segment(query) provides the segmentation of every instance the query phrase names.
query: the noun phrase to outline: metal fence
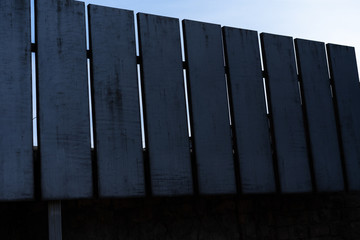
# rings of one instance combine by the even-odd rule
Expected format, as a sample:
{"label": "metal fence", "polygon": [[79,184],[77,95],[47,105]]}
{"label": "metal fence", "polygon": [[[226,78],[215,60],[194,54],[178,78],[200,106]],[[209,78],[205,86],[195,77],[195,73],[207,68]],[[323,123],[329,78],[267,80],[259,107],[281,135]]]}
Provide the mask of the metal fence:
{"label": "metal fence", "polygon": [[[88,15],[90,48],[86,48],[85,7],[80,1],[36,0],[35,24],[36,43],[31,43],[30,4],[28,0],[2,0],[0,4],[0,130],[0,200],[45,199],[55,200],[100,197],[169,196],[207,194],[336,192],[360,190],[360,88],[354,48],[282,36],[264,33],[260,34],[260,42],[256,31],[224,27],[214,24],[185,20],[180,23],[178,19],[138,13],[135,27],[133,11],[88,5]],[[31,63],[32,51],[36,54],[37,135],[39,146],[33,149],[32,96],[31,75],[35,70]],[[144,121],[145,148],[142,147],[141,117]],[[94,148],[91,147],[90,128],[94,130]],[[88,66],[90,70],[91,93],[89,97]],[[135,53],[138,35],[139,54]],[[93,106],[89,112],[89,98]]]}

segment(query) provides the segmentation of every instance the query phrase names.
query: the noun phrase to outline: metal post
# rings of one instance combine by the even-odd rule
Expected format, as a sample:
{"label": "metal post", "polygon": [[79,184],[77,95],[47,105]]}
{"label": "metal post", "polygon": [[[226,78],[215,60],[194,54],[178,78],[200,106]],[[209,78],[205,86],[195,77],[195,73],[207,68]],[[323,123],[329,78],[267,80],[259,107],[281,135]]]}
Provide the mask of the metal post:
{"label": "metal post", "polygon": [[61,201],[49,201],[48,204],[48,220],[49,236],[49,240],[62,240],[62,225],[61,206]]}

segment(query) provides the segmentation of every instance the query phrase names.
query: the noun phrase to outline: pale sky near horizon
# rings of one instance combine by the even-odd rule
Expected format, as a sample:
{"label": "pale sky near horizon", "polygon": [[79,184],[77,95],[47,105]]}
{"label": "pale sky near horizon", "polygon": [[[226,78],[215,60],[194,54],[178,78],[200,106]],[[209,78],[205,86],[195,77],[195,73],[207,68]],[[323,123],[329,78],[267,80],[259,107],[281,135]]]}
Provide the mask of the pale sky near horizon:
{"label": "pale sky near horizon", "polygon": [[290,36],[296,38],[301,38],[356,47],[358,70],[360,65],[360,0],[224,0],[220,1],[212,0],[150,0],[82,0],[87,4],[94,4],[131,10],[136,13],[141,12],[184,19],[188,19],[219,24],[226,26],[255,30],[259,32],[266,32],[270,33]]}

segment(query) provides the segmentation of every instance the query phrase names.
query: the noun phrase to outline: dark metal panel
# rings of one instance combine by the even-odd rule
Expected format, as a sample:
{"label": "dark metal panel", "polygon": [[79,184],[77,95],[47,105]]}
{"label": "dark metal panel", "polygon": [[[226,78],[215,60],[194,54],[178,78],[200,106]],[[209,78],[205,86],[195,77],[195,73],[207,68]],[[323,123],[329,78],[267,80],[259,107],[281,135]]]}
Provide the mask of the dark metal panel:
{"label": "dark metal panel", "polygon": [[243,193],[255,193],[276,192],[271,146],[263,83],[259,46],[258,35],[256,31],[247,30],[223,27],[226,62],[228,69],[228,80],[231,91],[233,125],[235,130],[236,138],[236,145],[240,170],[240,174]]}
{"label": "dark metal panel", "polygon": [[183,22],[185,38],[185,45],[186,59],[188,67],[187,72],[187,79],[189,83],[192,124],[192,129],[198,173],[199,185],[199,193],[206,194],[232,193],[236,192],[236,186],[234,172],[234,166],[232,145],[227,102],[227,97],[222,42],[221,27],[217,25],[186,20]]}
{"label": "dark metal panel", "polygon": [[152,191],[154,195],[169,195],[190,194],[193,192],[191,171],[190,150],[187,125],[184,83],[181,52],[179,23],[178,19],[157,16],[145,14],[138,14],[140,50],[142,62],[141,66],[144,96],[144,103],[147,145],[149,156],[151,177]]}
{"label": "dark metal panel", "polygon": [[344,185],[341,162],[336,126],[333,102],[332,100],[325,48],[324,43],[306,40],[296,39],[295,42],[300,78],[302,89],[303,102],[305,106],[307,123],[309,131],[309,139],[316,183],[317,190],[321,192],[326,191],[339,191],[344,190]]}
{"label": "dark metal panel", "polygon": [[99,195],[103,197],[113,197],[145,195],[144,170],[142,152],[139,98],[138,90],[136,56],[134,21],[133,12],[124,10],[89,5],[89,15],[90,37],[92,57],[91,61],[94,113],[94,122],[96,141],[95,146],[97,155],[99,179]]}
{"label": "dark metal panel", "polygon": [[92,196],[92,181],[89,115],[87,77],[85,21],[84,14],[85,9],[83,3],[72,1],[36,0],[36,35],[38,50],[37,58],[39,122],[39,142],[41,162],[42,188],[42,196],[47,199],[83,198]]}
{"label": "dark metal panel", "polygon": [[296,67],[294,52],[293,39],[290,37],[268,34],[261,34],[262,46],[265,71],[267,75],[266,81],[268,92],[270,108],[270,112],[272,119],[276,152],[277,158],[281,189],[283,193],[298,192],[309,192],[312,188],[305,134],[302,109],[301,106]]}
{"label": "dark metal panel", "polygon": [[329,44],[327,46],[330,69],[331,77],[333,84],[333,88],[339,123],[340,132],[345,164],[349,190],[360,190],[360,106],[360,91],[359,78],[356,61],[355,53],[355,49],[351,47]]}
{"label": "dark metal panel", "polygon": [[0,156],[0,200],[10,200],[29,199],[33,198],[33,171],[32,148],[32,137],[31,72],[31,52],[30,21],[30,5],[28,0],[4,0],[0,2],[0,36],[1,40],[0,49],[0,74],[1,78],[0,83]]}

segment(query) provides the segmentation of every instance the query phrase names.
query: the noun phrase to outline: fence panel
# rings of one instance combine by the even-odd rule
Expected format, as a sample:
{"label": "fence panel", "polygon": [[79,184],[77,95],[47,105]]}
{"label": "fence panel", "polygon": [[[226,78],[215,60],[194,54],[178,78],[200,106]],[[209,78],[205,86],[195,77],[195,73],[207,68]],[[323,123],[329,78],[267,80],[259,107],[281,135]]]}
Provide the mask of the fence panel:
{"label": "fence panel", "polygon": [[140,53],[142,59],[141,70],[143,85],[146,134],[146,142],[149,154],[152,190],[154,195],[168,195],[191,194],[193,190],[192,185],[190,150],[187,124],[184,83],[180,39],[179,19],[168,18],[144,14],[138,14]]}
{"label": "fence panel", "polygon": [[50,0],[36,0],[36,21],[38,53],[37,58],[39,122],[39,141],[41,161],[42,189],[42,194],[45,199],[62,199],[88,197],[92,196],[92,174],[91,165],[89,113],[88,101],[86,43],[84,9],[84,4],[79,2]]}
{"label": "fence panel", "polygon": [[252,31],[225,27],[223,28],[225,48],[226,63],[228,67],[228,80],[231,91],[233,124],[236,136],[236,145],[240,167],[240,174],[243,193],[254,193],[275,192],[275,184],[274,171],[270,138],[264,91],[259,46],[258,35],[256,31]]}
{"label": "fence panel", "polygon": [[142,150],[139,100],[137,74],[134,17],[133,12],[124,10],[89,5],[89,20],[91,51],[92,55],[91,62],[93,102],[93,120],[96,140],[95,145],[97,156],[99,187],[99,196],[104,197],[137,196],[145,194],[144,175],[144,168]]}
{"label": "fence panel", "polygon": [[333,101],[332,101],[329,77],[324,43],[306,40],[296,39],[295,42],[300,78],[302,89],[303,102],[305,105],[306,115],[309,132],[309,136],[317,190],[321,192],[324,191],[339,191],[344,190],[344,185],[341,162],[336,126]]}
{"label": "fence panel", "polygon": [[29,199],[33,198],[34,192],[32,146],[32,107],[31,103],[32,99],[31,84],[31,48],[30,25],[30,6],[29,1],[23,0],[14,1],[12,0],[4,0],[0,2],[0,34],[1,38],[0,53],[0,74],[1,78],[0,85],[0,149],[1,153],[0,162],[0,200],[8,200]]}
{"label": "fence panel", "polygon": [[[0,4],[0,34],[2,41],[0,48],[0,99],[2,103],[0,107],[0,200],[34,199],[34,189],[41,189],[43,200],[85,198],[93,197],[93,180],[98,179],[100,197],[119,197],[142,196],[149,190],[156,196],[190,195],[197,191],[201,194],[232,194],[237,192],[239,185],[243,193],[270,193],[279,190],[284,193],[312,192],[313,185],[320,192],[360,190],[360,107],[360,87],[354,47],[327,44],[328,66],[324,43],[300,39],[295,40],[296,56],[292,37],[261,33],[261,45],[265,75],[261,68],[261,59],[257,32],[186,20],[182,21],[186,61],[182,61],[180,28],[178,19],[138,13],[138,34],[135,30],[134,15],[132,11],[89,5],[90,54],[96,162],[92,162],[91,149],[85,17],[85,4],[71,0],[36,0],[36,45],[31,45],[31,3],[27,0],[3,0]],[[38,136],[40,162],[34,166],[32,137],[32,79],[31,50],[36,52]],[[140,65],[147,155],[143,154],[137,65]],[[192,153],[188,134],[184,68],[186,72],[192,139]],[[139,38],[139,57],[136,56],[136,33]],[[266,82],[267,103],[263,89],[263,77]],[[41,187],[34,183],[34,179],[41,179]],[[41,168],[40,174],[35,174],[37,167]],[[266,111],[266,103],[269,107],[269,118]],[[233,137],[230,125],[230,119],[233,125]],[[331,77],[329,82],[328,65]]]}
{"label": "fence panel", "polygon": [[264,65],[267,76],[266,82],[268,89],[268,93],[275,139],[275,143],[281,189],[284,193],[295,192],[306,192],[311,191],[312,187],[309,166],[302,110],[300,101],[300,97],[296,67],[293,41],[291,37],[287,37],[269,34],[261,34],[262,46],[264,61]]}
{"label": "fence panel", "polygon": [[360,174],[360,109],[360,87],[355,54],[355,50],[353,47],[349,47],[331,44],[326,45],[327,46],[331,77],[334,88],[334,94],[337,110],[342,144],[348,184],[349,190],[360,190],[360,182],[359,178]]}
{"label": "fence panel", "polygon": [[186,59],[188,67],[187,72],[187,79],[189,83],[192,124],[192,128],[199,183],[199,192],[203,194],[230,193],[234,193],[236,190],[231,134],[227,101],[227,94],[225,76],[222,42],[221,27],[218,25],[185,20],[183,23],[184,30]]}

